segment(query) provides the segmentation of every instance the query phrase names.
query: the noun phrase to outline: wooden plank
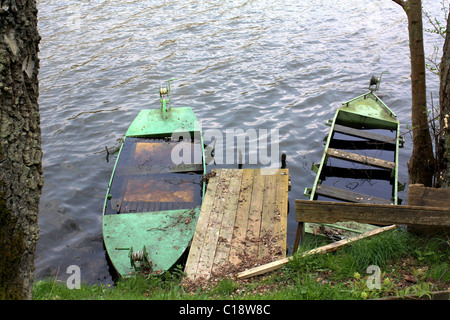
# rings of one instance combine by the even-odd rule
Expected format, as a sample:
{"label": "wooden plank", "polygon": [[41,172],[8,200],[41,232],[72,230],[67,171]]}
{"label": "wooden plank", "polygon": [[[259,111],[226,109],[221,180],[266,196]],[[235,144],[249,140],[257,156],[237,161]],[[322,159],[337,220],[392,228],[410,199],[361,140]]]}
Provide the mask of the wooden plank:
{"label": "wooden plank", "polygon": [[252,197],[253,187],[253,183],[255,172],[255,170],[249,169],[243,169],[243,174],[240,191],[237,210],[235,223],[233,231],[229,260],[230,264],[238,265],[241,261],[241,256],[245,253],[246,249],[245,245],[246,241],[246,234],[249,214]]}
{"label": "wooden plank", "polygon": [[220,232],[220,227],[222,223],[222,219],[225,206],[225,200],[226,192],[229,187],[232,169],[221,169],[221,173],[219,177],[218,184],[216,190],[216,194],[212,208],[210,208],[211,212],[205,235],[204,243],[199,263],[196,277],[200,277],[209,278],[211,274],[212,269]]}
{"label": "wooden plank", "polygon": [[261,222],[262,212],[264,200],[265,180],[266,180],[264,175],[261,175],[261,170],[256,168],[253,184],[252,196],[249,211],[246,236],[246,254],[251,257],[257,257],[258,253],[260,237]]}
{"label": "wooden plank", "polygon": [[211,213],[211,209],[213,206],[217,189],[218,182],[220,178],[220,172],[216,172],[216,176],[212,177],[208,180],[207,188],[200,212],[195,233],[194,234],[188,257],[185,268],[185,271],[188,277],[195,279],[204,244],[206,236],[205,230],[207,230]]}
{"label": "wooden plank", "polygon": [[376,204],[365,204],[341,202],[318,201],[302,200],[295,200],[296,218],[297,222],[328,223],[332,223],[346,221],[353,221],[361,223],[374,224],[396,224],[413,225],[436,226],[450,226],[450,208],[425,207],[419,206],[403,206]]}
{"label": "wooden plank", "polygon": [[240,272],[237,276],[237,279],[244,279],[263,274],[282,268],[284,266],[289,263],[289,262],[292,258],[292,256],[290,257],[286,257],[279,260],[268,263],[257,267]]}
{"label": "wooden plank", "polygon": [[316,194],[347,201],[359,203],[363,203],[386,204],[392,204],[392,201],[390,200],[368,195],[362,194],[347,190],[337,188],[324,185],[318,185],[316,188]]}
{"label": "wooden plank", "polygon": [[287,225],[288,205],[289,205],[288,201],[289,181],[290,183],[289,170],[287,169],[280,169],[277,176],[276,187],[277,188],[276,195],[276,207],[275,216],[272,218],[277,221],[276,225],[275,230],[279,238],[279,243],[280,247],[281,245],[283,257],[287,251]]}
{"label": "wooden plank", "polygon": [[446,188],[436,188],[424,187],[424,185],[417,184],[409,185],[408,202],[409,205],[422,206],[450,207],[450,189]]}
{"label": "wooden plank", "polygon": [[331,148],[327,148],[327,154],[331,157],[337,158],[353,162],[361,163],[367,165],[389,169],[395,169],[395,163],[388,161],[371,157],[361,155]]}
{"label": "wooden plank", "polygon": [[[450,189],[444,188],[438,188],[424,187],[424,185],[418,184],[409,185],[408,200],[408,205],[421,206],[428,206],[446,208],[450,208]],[[407,229],[411,232],[416,234],[420,234],[449,233],[450,231],[450,227],[421,226],[411,226]]]}
{"label": "wooden plank", "polygon": [[335,131],[353,136],[382,142],[396,145],[396,138],[392,138],[387,136],[382,135],[373,133],[368,131],[361,130],[345,126],[337,124],[335,124],[334,127],[334,131]]}
{"label": "wooden plank", "polygon": [[264,193],[263,203],[261,215],[261,224],[259,238],[258,258],[270,255],[270,248],[274,246],[273,241],[277,241],[277,233],[274,229],[274,224],[273,217],[275,212],[276,204],[276,180],[277,174],[272,174],[268,175],[264,175],[265,184]]}
{"label": "wooden plank", "polygon": [[228,260],[231,246],[231,243],[236,216],[239,197],[241,183],[242,181],[242,170],[234,170],[230,179],[230,183],[226,195],[223,214],[216,251],[213,264],[212,273],[214,273],[223,266],[228,264]]}
{"label": "wooden plank", "polygon": [[[352,237],[339,241],[320,247],[313,249],[302,254],[302,257],[309,255],[328,252],[337,250],[342,247],[348,244],[364,238],[367,238],[392,229],[396,228],[396,225],[392,225],[385,227],[379,228],[354,237]],[[242,279],[248,278],[259,275],[282,268],[285,265],[293,258],[291,257],[287,257],[261,266],[260,266],[238,273],[237,278]]]}

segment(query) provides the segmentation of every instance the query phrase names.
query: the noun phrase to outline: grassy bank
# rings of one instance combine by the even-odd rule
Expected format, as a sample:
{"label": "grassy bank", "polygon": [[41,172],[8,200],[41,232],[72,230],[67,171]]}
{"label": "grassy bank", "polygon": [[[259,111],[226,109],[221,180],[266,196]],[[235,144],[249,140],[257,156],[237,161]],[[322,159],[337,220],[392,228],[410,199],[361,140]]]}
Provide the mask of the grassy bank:
{"label": "grassy bank", "polygon": [[66,285],[51,279],[37,282],[34,287],[33,300],[71,299],[86,300],[117,300],[122,299],[131,300],[152,299],[175,300],[206,300],[211,299],[256,300],[260,299],[269,300],[347,300],[368,299],[388,296],[429,295],[431,291],[450,290],[450,251],[449,240],[446,236],[423,239],[412,235],[405,231],[398,229],[358,241],[352,245],[333,253],[313,255],[300,258],[302,252],[323,244],[317,242],[317,236],[305,242],[289,264],[282,269],[247,280],[237,280],[233,277],[193,282],[185,280],[181,267],[171,272],[167,272],[161,276],[136,275],[119,281],[115,286],[109,287],[102,285],[82,285],[81,289],[68,289]]}

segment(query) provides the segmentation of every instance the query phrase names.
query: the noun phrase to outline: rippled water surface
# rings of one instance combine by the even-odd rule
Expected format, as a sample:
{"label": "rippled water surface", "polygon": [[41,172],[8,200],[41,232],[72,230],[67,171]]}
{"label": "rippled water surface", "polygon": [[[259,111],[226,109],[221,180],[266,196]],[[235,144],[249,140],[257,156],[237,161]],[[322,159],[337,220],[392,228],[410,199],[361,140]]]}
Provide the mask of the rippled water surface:
{"label": "rippled water surface", "polygon": [[[313,185],[314,175],[310,168],[312,162],[319,162],[323,151],[323,139],[330,128],[324,125],[341,103],[365,92],[371,76],[390,71],[383,77],[379,95],[397,115],[405,132],[410,119],[410,70],[406,15],[401,8],[390,0],[321,0],[299,1],[252,0],[214,1],[174,0],[164,1],[98,0],[86,1],[42,0],[38,2],[40,41],[40,102],[45,186],[42,193],[39,219],[41,232],[36,255],[37,278],[53,275],[65,280],[67,267],[74,264],[81,268],[82,282],[111,282],[102,242],[101,219],[103,201],[115,158],[106,159],[105,146],[113,149],[141,108],[159,108],[158,88],[169,78],[178,78],[172,85],[172,106],[192,106],[204,129],[278,129],[280,136],[280,152],[286,153],[292,181],[292,189],[289,194],[288,241],[292,246],[296,230],[294,199],[303,199],[303,189]],[[401,167],[400,181],[407,182],[406,164],[411,153],[410,138],[407,134],[405,147],[400,154]],[[426,54],[431,55],[435,44],[442,46],[442,39],[426,33]],[[438,1],[424,0],[425,10],[441,17]],[[430,73],[428,77],[428,91],[438,97],[438,78]]]}

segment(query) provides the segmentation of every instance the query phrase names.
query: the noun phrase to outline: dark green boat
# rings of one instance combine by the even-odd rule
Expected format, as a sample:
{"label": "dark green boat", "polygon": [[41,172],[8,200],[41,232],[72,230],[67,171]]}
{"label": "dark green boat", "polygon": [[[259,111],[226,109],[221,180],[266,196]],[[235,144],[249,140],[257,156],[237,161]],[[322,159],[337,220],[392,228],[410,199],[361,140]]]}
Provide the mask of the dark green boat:
{"label": "dark green boat", "polygon": [[170,79],[168,86],[160,89],[161,105],[160,109],[142,110],[134,120],[127,131],[115,164],[105,198],[103,213],[103,240],[110,260],[118,275],[124,277],[138,270],[145,270],[155,273],[160,273],[174,266],[186,250],[194,234],[205,189],[203,178],[205,171],[204,144],[200,127],[193,110],[189,107],[170,108]]}
{"label": "dark green boat", "polygon": [[[379,87],[379,80],[373,78],[370,83],[375,86],[370,91],[343,104],[336,112],[334,119],[327,122],[331,127],[326,142],[321,162],[312,166],[313,171],[317,173],[313,188],[305,188],[305,195],[311,200],[388,204],[397,205],[399,188],[398,177],[398,151],[403,143],[400,133],[400,125],[395,114],[374,92]],[[305,231],[309,233],[331,235],[338,239],[370,230],[377,227],[369,225],[350,222],[345,222],[329,225],[305,224]]]}

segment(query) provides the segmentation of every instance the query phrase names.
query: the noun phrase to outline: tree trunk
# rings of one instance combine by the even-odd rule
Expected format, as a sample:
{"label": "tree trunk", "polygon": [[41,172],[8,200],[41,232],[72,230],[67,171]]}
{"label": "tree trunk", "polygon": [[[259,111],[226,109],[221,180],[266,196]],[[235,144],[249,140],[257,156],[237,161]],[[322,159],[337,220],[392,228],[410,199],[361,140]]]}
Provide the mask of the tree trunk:
{"label": "tree trunk", "polygon": [[440,125],[441,131],[439,137],[439,148],[438,153],[439,175],[438,179],[439,187],[450,188],[450,127],[449,129],[450,121],[450,13],[447,22],[447,29],[445,41],[443,48],[443,56],[440,65]]}
{"label": "tree trunk", "polygon": [[423,184],[426,186],[432,186],[435,164],[433,153],[433,148],[428,124],[426,100],[426,86],[425,59],[423,41],[422,7],[421,0],[392,0],[402,6],[407,15],[408,23],[411,66],[411,86],[412,100],[411,113],[413,133],[413,149],[411,157],[408,163],[409,180],[409,184]]}
{"label": "tree trunk", "polygon": [[43,181],[40,119],[38,103],[38,46],[40,39],[37,28],[37,9],[35,0],[1,0],[0,5],[0,299],[31,299],[34,274],[34,255],[39,232],[38,223],[38,214],[39,202]]}

